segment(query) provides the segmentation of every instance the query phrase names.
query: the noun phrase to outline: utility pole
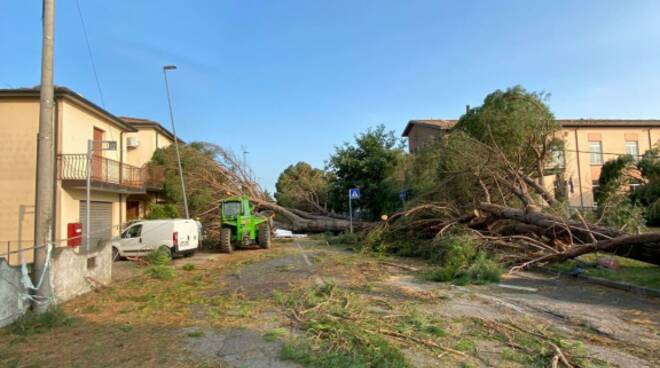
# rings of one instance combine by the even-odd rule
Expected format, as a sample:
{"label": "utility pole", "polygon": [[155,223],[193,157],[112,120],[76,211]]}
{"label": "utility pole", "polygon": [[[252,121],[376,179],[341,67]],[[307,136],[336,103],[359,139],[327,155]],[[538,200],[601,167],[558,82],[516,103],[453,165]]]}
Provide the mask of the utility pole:
{"label": "utility pole", "polygon": [[53,230],[52,226],[53,210],[55,161],[54,144],[54,95],[53,74],[54,52],[54,14],[55,0],[43,0],[43,15],[42,56],[40,93],[39,128],[37,139],[37,163],[35,209],[35,245],[34,254],[33,283],[37,286],[36,295],[39,302],[34,304],[33,308],[35,312],[40,313],[47,311],[52,301],[52,291],[50,287],[49,271],[47,265],[48,248],[52,246]]}
{"label": "utility pole", "polygon": [[163,71],[165,83],[168,102],[169,112],[171,123],[172,131],[174,138],[175,151],[176,151],[178,167],[179,172],[184,204],[186,219],[190,219],[187,198],[185,183],[183,175],[182,168],[180,153],[178,143],[178,139],[176,134],[174,118],[167,76],[167,70],[175,70],[178,68],[174,65],[163,65]]}

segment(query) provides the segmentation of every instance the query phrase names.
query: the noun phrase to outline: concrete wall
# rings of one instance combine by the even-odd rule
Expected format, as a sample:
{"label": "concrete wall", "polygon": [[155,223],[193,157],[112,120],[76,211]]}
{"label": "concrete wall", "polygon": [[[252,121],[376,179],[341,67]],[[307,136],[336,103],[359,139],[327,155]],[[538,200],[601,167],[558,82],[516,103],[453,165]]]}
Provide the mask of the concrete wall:
{"label": "concrete wall", "polygon": [[12,323],[25,313],[30,305],[28,300],[24,300],[22,297],[27,291],[20,282],[20,269],[17,267],[10,267],[4,259],[0,259],[0,328],[4,327]]}
{"label": "concrete wall", "polygon": [[[0,104],[0,126],[2,130],[0,137],[0,171],[2,175],[0,182],[0,254],[6,254],[7,250],[14,251],[18,249],[20,243],[22,247],[31,247],[34,239],[34,211],[36,176],[36,150],[39,108],[38,99],[20,98],[2,100]],[[10,265],[19,265],[19,258],[17,254],[13,254],[9,258]],[[23,252],[26,262],[32,262],[32,251]]]}
{"label": "concrete wall", "polygon": [[[111,272],[112,266],[111,245],[108,244],[97,252],[83,255],[79,254],[70,248],[56,248],[53,253],[50,276],[56,303],[61,303],[93,290],[95,287],[109,285],[111,282]],[[88,264],[89,259],[93,259],[94,266]]]}

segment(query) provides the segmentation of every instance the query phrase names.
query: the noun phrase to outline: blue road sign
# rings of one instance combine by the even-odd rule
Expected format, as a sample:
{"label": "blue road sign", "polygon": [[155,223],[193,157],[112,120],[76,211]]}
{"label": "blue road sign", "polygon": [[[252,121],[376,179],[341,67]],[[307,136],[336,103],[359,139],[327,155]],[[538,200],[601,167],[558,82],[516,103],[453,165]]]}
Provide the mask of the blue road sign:
{"label": "blue road sign", "polygon": [[399,195],[401,201],[405,201],[407,197],[407,191],[401,191],[400,190]]}
{"label": "blue road sign", "polygon": [[359,199],[361,195],[360,190],[357,188],[353,188],[349,189],[349,198],[352,199]]}

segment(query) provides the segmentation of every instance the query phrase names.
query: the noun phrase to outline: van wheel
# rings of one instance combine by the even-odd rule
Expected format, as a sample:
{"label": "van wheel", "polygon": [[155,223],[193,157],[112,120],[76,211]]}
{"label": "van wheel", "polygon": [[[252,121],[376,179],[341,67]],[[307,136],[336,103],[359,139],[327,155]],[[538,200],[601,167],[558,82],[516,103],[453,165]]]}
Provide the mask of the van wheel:
{"label": "van wheel", "polygon": [[265,249],[269,249],[271,246],[271,234],[270,227],[268,223],[263,223],[258,226],[258,243],[261,248]]}
{"label": "van wheel", "polygon": [[221,228],[220,235],[220,250],[225,253],[231,253],[233,252],[233,248],[231,242],[231,228]]}
{"label": "van wheel", "polygon": [[121,259],[118,249],[116,247],[112,247],[112,261],[115,262]]}

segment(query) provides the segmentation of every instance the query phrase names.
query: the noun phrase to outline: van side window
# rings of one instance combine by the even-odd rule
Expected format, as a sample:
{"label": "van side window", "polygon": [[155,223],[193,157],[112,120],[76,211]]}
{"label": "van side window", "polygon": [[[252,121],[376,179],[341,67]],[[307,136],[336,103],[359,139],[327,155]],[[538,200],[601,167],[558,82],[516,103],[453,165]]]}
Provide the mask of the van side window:
{"label": "van side window", "polygon": [[140,236],[141,234],[142,225],[135,225],[127,230],[125,238],[135,238]]}

